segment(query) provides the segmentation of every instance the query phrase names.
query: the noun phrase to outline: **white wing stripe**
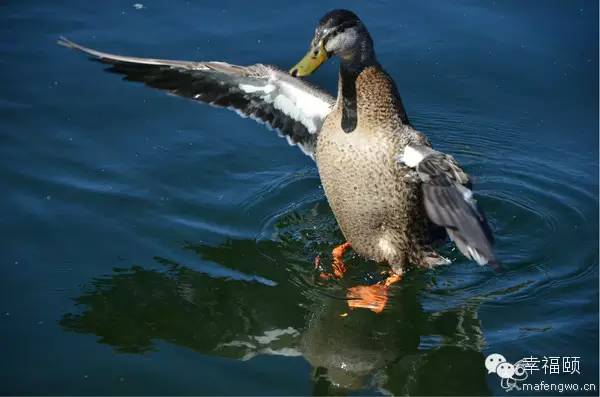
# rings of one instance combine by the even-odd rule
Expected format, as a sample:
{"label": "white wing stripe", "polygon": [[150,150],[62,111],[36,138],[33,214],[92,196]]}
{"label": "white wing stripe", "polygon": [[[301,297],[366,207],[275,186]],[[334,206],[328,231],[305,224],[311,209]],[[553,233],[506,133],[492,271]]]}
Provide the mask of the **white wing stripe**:
{"label": "white wing stripe", "polygon": [[[282,80],[280,83],[282,95],[288,98],[293,98],[294,103],[298,113],[299,118],[297,120],[306,125],[310,133],[316,133],[320,128],[325,118],[331,111],[332,105],[320,98],[305,91],[301,90],[297,87]],[[282,110],[285,114],[286,110],[282,108]]]}
{"label": "white wing stripe", "polygon": [[62,37],[58,43],[69,48],[77,49],[106,64],[110,64],[109,71],[125,75],[127,80],[140,82],[152,87],[164,90],[171,94],[186,97],[217,106],[232,108],[239,114],[267,124],[284,136],[290,144],[299,145],[303,151],[312,157],[317,135],[323,124],[324,120],[331,111],[335,102],[332,96],[304,81],[293,77],[273,66],[258,64],[247,66],[241,66],[220,62],[196,62],[169,60],[123,56],[101,52],[76,44]]}
{"label": "white wing stripe", "polygon": [[303,124],[311,134],[317,133],[320,129],[326,116],[331,112],[331,104],[312,94],[302,90],[286,82],[279,79],[275,76],[271,76],[267,85],[238,84],[239,88],[246,93],[253,94],[262,93],[261,99],[268,103],[273,104],[274,107],[293,119]]}

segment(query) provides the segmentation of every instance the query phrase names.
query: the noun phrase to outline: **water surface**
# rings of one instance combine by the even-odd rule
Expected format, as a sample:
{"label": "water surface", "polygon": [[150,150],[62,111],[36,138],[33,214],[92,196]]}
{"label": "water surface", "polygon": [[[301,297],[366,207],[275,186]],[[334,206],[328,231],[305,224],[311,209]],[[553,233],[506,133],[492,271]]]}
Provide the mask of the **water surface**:
{"label": "water surface", "polygon": [[[504,2],[462,1],[344,2],[364,19],[374,38],[380,61],[395,79],[413,125],[428,135],[435,147],[454,155],[475,179],[477,197],[495,231],[497,255],[506,269],[500,274],[463,259],[449,244],[443,248],[454,264],[427,272],[413,271],[394,289],[390,305],[380,316],[364,310],[347,311],[344,288],[375,281],[382,267],[355,257],[347,259],[351,270],[344,282],[321,285],[314,282],[313,259],[318,253],[324,258],[343,239],[324,197],[314,162],[263,127],[230,112],[175,98],[104,72],[101,66],[54,43],[60,35],[108,52],[177,59],[224,60],[237,64],[272,63],[288,69],[304,54],[318,18],[335,4],[264,2],[171,2],[157,0],[136,2],[15,2],[0,6],[0,159],[2,247],[0,288],[1,388],[2,394],[505,394],[496,375],[488,375],[482,362],[489,353],[501,353],[513,362],[525,356],[580,356],[581,375],[534,376],[547,382],[598,383],[598,5],[589,1]],[[310,79],[331,91],[336,88],[337,64],[332,61]]]}

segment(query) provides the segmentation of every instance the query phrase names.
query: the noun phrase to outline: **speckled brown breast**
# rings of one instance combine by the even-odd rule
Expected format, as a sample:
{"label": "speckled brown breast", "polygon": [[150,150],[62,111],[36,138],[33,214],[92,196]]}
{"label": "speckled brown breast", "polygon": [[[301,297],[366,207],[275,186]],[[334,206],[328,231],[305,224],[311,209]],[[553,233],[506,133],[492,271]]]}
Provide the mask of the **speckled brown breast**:
{"label": "speckled brown breast", "polygon": [[402,121],[406,117],[399,97],[391,79],[376,65],[363,70],[356,79],[356,89],[358,118],[355,130],[347,134],[341,127],[342,117],[340,95],[333,111],[326,119],[317,141],[316,160],[326,196],[344,235],[356,252],[365,257],[379,261],[386,261],[396,269],[403,267],[408,263],[418,263],[427,233],[427,223],[421,199],[421,190],[410,170],[399,165],[395,158],[408,143],[428,144],[427,139]]}

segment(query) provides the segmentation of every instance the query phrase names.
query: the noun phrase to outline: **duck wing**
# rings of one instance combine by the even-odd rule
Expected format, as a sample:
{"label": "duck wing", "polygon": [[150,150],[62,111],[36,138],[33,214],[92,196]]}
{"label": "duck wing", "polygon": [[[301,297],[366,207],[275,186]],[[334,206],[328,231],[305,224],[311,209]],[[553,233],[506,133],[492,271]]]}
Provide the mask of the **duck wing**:
{"label": "duck wing", "polygon": [[273,66],[260,64],[241,66],[220,62],[195,62],[121,56],[102,52],[79,45],[61,36],[58,44],[84,52],[94,60],[110,65],[109,72],[125,75],[124,80],[141,82],[151,87],[162,89],[174,95],[185,97],[213,105],[232,109],[242,116],[252,118],[274,129],[292,145],[298,145],[304,153],[312,158],[317,135],[326,116],[330,113],[335,101],[331,95]]}
{"label": "duck wing", "polygon": [[474,198],[471,189],[471,183],[468,176],[460,167],[452,156],[436,151],[429,147],[421,145],[407,145],[399,159],[403,164],[415,168],[422,183],[423,199],[426,212],[431,221],[437,225],[445,228],[449,237],[453,240],[457,247],[466,257],[474,260],[481,265],[488,264],[495,265],[496,261],[492,249],[494,239],[486,217]]}

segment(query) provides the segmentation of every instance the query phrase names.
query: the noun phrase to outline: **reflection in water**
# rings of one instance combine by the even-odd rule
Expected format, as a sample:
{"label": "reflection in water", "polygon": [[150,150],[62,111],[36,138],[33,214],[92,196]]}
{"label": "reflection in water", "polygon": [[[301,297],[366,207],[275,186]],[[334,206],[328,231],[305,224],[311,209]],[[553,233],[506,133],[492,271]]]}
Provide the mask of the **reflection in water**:
{"label": "reflection in water", "polygon": [[[290,213],[275,221],[276,235],[269,240],[229,240],[218,246],[199,244],[186,246],[204,261],[218,264],[228,271],[216,277],[163,258],[155,258],[162,267],[150,269],[135,266],[128,269],[117,269],[111,275],[93,280],[75,301],[82,311],[64,315],[60,324],[70,330],[100,336],[99,342],[109,344],[120,352],[141,353],[154,349],[154,340],[162,340],[190,348],[203,354],[246,360],[260,354],[303,357],[312,365],[314,394],[342,394],[352,390],[375,390],[396,394],[488,394],[481,350],[484,342],[476,312],[479,305],[472,300],[460,308],[430,313],[424,311],[418,301],[419,292],[423,287],[419,277],[409,276],[394,289],[393,303],[381,314],[359,309],[350,311],[344,298],[345,290],[341,285],[317,286],[310,281],[313,275],[308,259],[327,240],[332,241],[336,232],[330,217],[322,217],[323,204],[316,204],[305,217]],[[369,264],[363,263],[351,265],[362,275]]]}

